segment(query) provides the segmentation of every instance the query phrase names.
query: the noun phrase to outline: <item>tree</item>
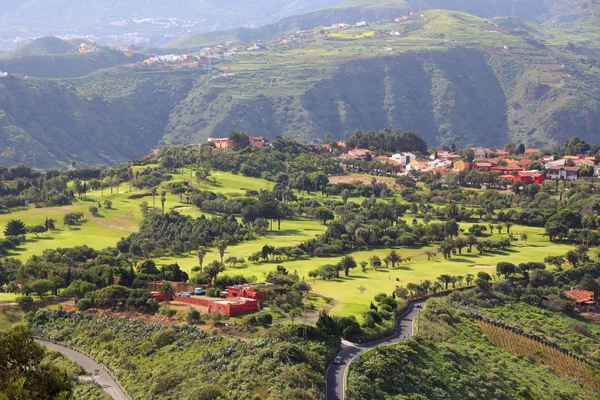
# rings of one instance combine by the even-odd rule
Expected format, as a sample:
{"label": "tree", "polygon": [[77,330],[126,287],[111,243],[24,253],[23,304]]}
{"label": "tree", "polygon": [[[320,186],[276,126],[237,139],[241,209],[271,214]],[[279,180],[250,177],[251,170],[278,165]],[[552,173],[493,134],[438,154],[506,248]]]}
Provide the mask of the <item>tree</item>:
{"label": "tree", "polygon": [[442,274],[436,279],[439,281],[444,284],[444,289],[447,290],[448,288],[448,284],[452,282],[452,276],[446,274]]}
{"label": "tree", "polygon": [[47,400],[68,399],[72,397],[73,383],[64,372],[51,363],[42,361],[46,354],[45,349],[34,341],[33,334],[25,325],[17,324],[5,332],[0,332],[0,398],[7,399],[26,399]]}
{"label": "tree", "polygon": [[160,285],[157,292],[164,296],[165,300],[167,303],[172,299],[175,294],[175,290],[172,285],[168,282],[164,282]]}
{"label": "tree", "polygon": [[507,234],[510,234],[510,230],[511,228],[514,224],[510,222],[505,222],[504,225],[505,226],[507,230]]}
{"label": "tree", "polygon": [[364,293],[367,289],[363,285],[359,285],[357,289],[358,289],[358,290],[361,294],[365,294]]}
{"label": "tree", "polygon": [[158,191],[156,187],[153,187],[151,190],[153,204],[153,208],[154,210],[156,209],[155,202],[155,197],[158,193]]}
{"label": "tree", "polygon": [[200,268],[200,272],[202,272],[203,264],[204,259],[207,253],[207,249],[203,246],[201,246],[198,248],[197,255],[198,259]]}
{"label": "tree", "polygon": [[366,272],[367,270],[368,262],[364,261],[362,261],[358,264],[361,266],[361,270],[362,272]]}
{"label": "tree", "polygon": [[562,270],[562,266],[566,261],[564,257],[562,256],[547,256],[544,258],[544,262],[548,264],[554,265],[559,271]]}
{"label": "tree", "polygon": [[349,198],[350,196],[350,192],[346,189],[344,189],[341,193],[342,203],[343,201],[344,206],[346,206]]}
{"label": "tree", "polygon": [[98,207],[94,206],[90,206],[89,209],[90,213],[95,217],[97,217],[99,212],[99,211]]}
{"label": "tree", "polygon": [[357,267],[357,263],[356,262],[352,256],[344,256],[340,261],[338,264],[338,269],[344,270],[345,276],[349,276],[349,270]]}
{"label": "tree", "polygon": [[470,286],[474,279],[474,275],[472,274],[467,274],[465,278],[467,285],[469,285]]}
{"label": "tree", "polygon": [[550,221],[545,224],[545,230],[551,242],[556,239],[560,240],[568,235],[569,230],[568,226],[562,223],[555,221]]}
{"label": "tree", "polygon": [[225,268],[223,264],[217,261],[214,261],[210,263],[204,268],[204,271],[207,275],[212,285],[216,284],[216,280],[219,273],[225,271]]}
{"label": "tree", "polygon": [[377,271],[378,268],[381,267],[382,263],[381,258],[375,255],[369,258],[369,262],[373,269]]}
{"label": "tree", "polygon": [[332,220],[335,218],[333,212],[329,209],[324,207],[320,207],[315,213],[315,217],[319,220],[323,221],[323,224],[326,225],[328,220]]}
{"label": "tree", "polygon": [[5,237],[6,236],[16,236],[25,235],[26,233],[26,227],[24,223],[20,220],[9,220],[6,225],[4,232]]}
{"label": "tree", "polygon": [[528,238],[528,234],[526,233],[521,233],[520,236],[521,240],[523,240],[527,245]]}
{"label": "tree", "polygon": [[392,268],[395,268],[396,263],[398,263],[402,261],[402,258],[397,253],[395,250],[392,250],[386,257],[386,262],[388,262],[392,264]]}
{"label": "tree", "polygon": [[504,275],[506,279],[507,278],[511,275],[513,275],[517,270],[516,266],[512,263],[508,262],[499,262],[496,267],[496,273],[500,275]]}
{"label": "tree", "polygon": [[85,294],[93,291],[97,289],[96,285],[80,279],[72,281],[69,286],[62,291],[62,295],[69,297],[74,297],[76,302],[77,301],[85,296]]}
{"label": "tree", "polygon": [[35,281],[31,284],[31,286],[32,290],[41,298],[46,295],[46,293],[54,289],[55,285],[54,282],[48,279],[39,279]]}
{"label": "tree", "polygon": [[46,232],[46,228],[44,225],[40,224],[41,225],[27,226],[26,229],[28,231],[26,232],[35,234],[36,237],[39,237],[39,234],[42,233]]}
{"label": "tree", "polygon": [[197,324],[201,322],[201,314],[197,310],[192,308],[187,314],[186,316],[186,320],[188,324],[193,325]]}
{"label": "tree", "polygon": [[218,249],[220,257],[220,263],[223,264],[223,260],[225,253],[226,250],[228,246],[227,242],[223,240],[219,240],[218,242],[217,240],[216,246]]}

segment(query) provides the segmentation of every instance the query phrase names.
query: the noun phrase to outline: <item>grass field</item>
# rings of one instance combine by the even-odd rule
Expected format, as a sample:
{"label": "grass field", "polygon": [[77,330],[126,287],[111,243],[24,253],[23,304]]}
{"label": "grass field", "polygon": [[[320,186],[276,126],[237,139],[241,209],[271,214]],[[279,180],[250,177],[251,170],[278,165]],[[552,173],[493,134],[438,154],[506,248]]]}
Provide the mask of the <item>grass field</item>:
{"label": "grass field", "polygon": [[16,294],[14,293],[6,293],[2,292],[1,294],[0,292],[0,302],[12,302],[15,300],[16,296]]}
{"label": "grass field", "polygon": [[[396,249],[403,258],[411,258],[411,262],[404,262],[393,269],[382,269],[375,271],[369,267],[364,273],[358,268],[351,271],[350,276],[330,281],[309,281],[314,292],[336,300],[332,313],[346,315],[361,315],[367,308],[374,295],[380,292],[391,293],[396,286],[405,286],[408,282],[419,283],[423,280],[434,280],[442,274],[458,275],[475,274],[480,271],[495,272],[495,265],[501,261],[510,261],[516,264],[528,261],[541,261],[546,255],[564,255],[571,247],[567,245],[552,244],[542,235],[543,228],[514,226],[510,229],[517,237],[524,232],[530,236],[527,243],[520,242],[508,250],[483,255],[466,253],[444,260],[441,256],[428,260],[423,251],[437,248],[400,248]],[[42,224],[46,217],[57,220],[57,230],[36,237],[28,234],[28,241],[11,255],[24,261],[33,255],[42,253],[44,249],[85,245],[98,249],[115,245],[118,240],[137,230],[138,224],[143,219],[139,205],[146,200],[152,208],[152,196],[133,200],[127,198],[132,194],[150,192],[146,190],[129,192],[127,185],[121,185],[119,192],[107,190],[89,193],[86,199],[76,200],[72,206],[23,210],[8,214],[0,215],[0,227],[10,219],[21,219],[27,224]],[[318,221],[297,218],[282,221],[280,231],[269,232],[267,236],[229,246],[224,259],[232,256],[246,259],[267,244],[274,246],[293,246],[323,233],[327,227]],[[251,178],[224,172],[214,171],[209,182],[198,183],[190,178],[190,171],[186,170],[181,173],[174,173],[172,182],[187,181],[198,188],[222,193],[229,197],[243,196],[246,190],[258,190],[272,187],[272,183],[262,179]],[[325,264],[336,263],[340,257],[317,257],[306,260],[259,263],[248,263],[244,266],[227,267],[225,274],[251,276],[261,281],[280,264],[308,281],[308,272]],[[167,190],[165,210],[174,209],[184,214],[196,217],[203,213],[195,207],[181,202],[179,198],[168,191],[168,181],[158,191]],[[190,272],[193,267],[198,265],[197,255],[193,252],[183,256],[159,258],[155,260],[159,266],[177,262],[185,270]],[[80,226],[70,229],[62,223],[63,214],[74,211],[83,212],[86,219]],[[379,249],[352,253],[357,262],[367,261],[373,254],[383,258],[391,249]],[[87,209],[106,199],[112,200],[112,210],[101,208],[99,217],[93,217]],[[211,248],[205,259],[205,264],[219,259],[218,251]],[[504,232],[488,237],[494,241],[508,236]],[[409,214],[403,218],[412,224],[413,216]],[[160,196],[155,197],[156,208],[160,207]],[[466,230],[472,223],[463,223],[460,227]],[[353,175],[351,179],[363,179],[367,176]],[[351,198],[350,201],[361,202],[361,198]],[[302,193],[303,197],[318,195]],[[329,199],[340,199],[332,195]]]}

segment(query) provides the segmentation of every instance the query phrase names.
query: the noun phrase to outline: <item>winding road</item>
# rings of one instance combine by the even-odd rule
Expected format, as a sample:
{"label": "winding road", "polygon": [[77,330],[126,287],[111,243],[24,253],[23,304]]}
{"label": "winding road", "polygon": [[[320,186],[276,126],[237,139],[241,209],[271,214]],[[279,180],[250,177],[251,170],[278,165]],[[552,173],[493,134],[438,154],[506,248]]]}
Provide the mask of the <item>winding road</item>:
{"label": "winding road", "polygon": [[407,312],[398,320],[396,332],[394,336],[378,341],[369,343],[362,345],[342,340],[342,349],[337,355],[342,358],[340,365],[332,363],[328,368],[326,372],[326,400],[344,400],[345,394],[346,377],[348,366],[356,356],[363,352],[377,347],[396,343],[413,336],[413,320],[417,317],[419,312],[424,305],[426,301],[420,301],[412,304]]}
{"label": "winding road", "polygon": [[[49,349],[60,353],[71,359],[82,367],[87,372],[94,375],[92,376],[96,381],[111,398],[115,400],[130,400],[130,398],[107,372],[102,366],[87,356],[67,347],[51,342],[40,340],[35,341]],[[96,370],[99,371],[98,375],[94,374]]]}

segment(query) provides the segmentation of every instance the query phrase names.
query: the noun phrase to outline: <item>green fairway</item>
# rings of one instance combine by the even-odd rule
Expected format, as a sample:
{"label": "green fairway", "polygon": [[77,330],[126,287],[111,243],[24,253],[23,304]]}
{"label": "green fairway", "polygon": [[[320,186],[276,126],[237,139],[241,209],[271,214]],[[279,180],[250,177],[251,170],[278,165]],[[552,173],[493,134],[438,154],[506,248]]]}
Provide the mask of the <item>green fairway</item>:
{"label": "green fairway", "polygon": [[16,295],[15,293],[8,293],[0,292],[0,302],[14,302]]}
{"label": "green fairway", "polygon": [[[0,215],[0,227],[4,227],[7,221],[14,219],[20,219],[27,225],[43,224],[46,218],[55,219],[57,230],[41,234],[37,237],[32,234],[27,234],[27,241],[9,255],[24,261],[34,255],[41,254],[44,250],[85,245],[98,249],[114,246],[121,237],[125,237],[138,230],[139,223],[143,220],[140,205],[145,200],[152,207],[161,208],[160,193],[163,189],[167,192],[165,206],[165,211],[172,210],[195,217],[199,216],[203,213],[194,206],[180,201],[179,197],[169,192],[168,185],[175,182],[188,181],[196,188],[222,193],[229,197],[243,196],[247,190],[257,190],[269,188],[273,185],[266,180],[241,176],[226,172],[215,171],[211,177],[214,182],[207,182],[200,184],[190,178],[189,170],[185,170],[182,174],[173,172],[171,181],[162,183],[153,201],[152,196],[136,199],[128,199],[132,194],[150,193],[148,189],[129,191],[129,187],[124,184],[118,189],[114,188],[113,193],[108,189],[89,192],[85,198],[75,200],[72,205],[60,207],[31,208]],[[63,224],[63,216],[70,212],[83,212],[85,220],[78,226],[70,228]],[[98,217],[93,217],[89,211],[89,206],[96,206],[99,202],[101,206]],[[113,203],[111,209],[105,209],[104,200],[109,200]],[[305,229],[291,226],[288,229]],[[317,225],[316,221],[308,221]],[[307,236],[302,235],[303,240]]]}
{"label": "green fairway", "polygon": [[[436,250],[438,244],[425,248],[395,248],[403,259],[410,258],[394,268],[381,268],[378,272],[369,267],[365,273],[358,267],[350,271],[350,276],[329,281],[309,280],[308,273],[326,264],[336,264],[341,257],[316,257],[305,260],[287,261],[270,261],[265,263],[227,264],[225,274],[255,277],[257,281],[264,281],[268,273],[274,270],[277,265],[282,265],[310,283],[314,292],[334,299],[332,313],[340,315],[361,315],[368,307],[374,295],[381,292],[390,293],[398,286],[404,286],[410,282],[419,284],[424,280],[433,281],[442,274],[465,276],[483,271],[493,274],[497,263],[501,261],[509,261],[516,264],[529,261],[542,261],[546,255],[564,255],[573,246],[550,243],[543,233],[544,229],[514,225],[510,230],[518,239],[523,232],[529,236],[526,242],[520,240],[508,250],[479,255],[476,249],[470,254],[463,248],[463,254],[444,260],[440,254],[428,261],[425,251]],[[185,203],[186,199],[170,193],[169,184],[185,181],[196,188],[221,193],[230,198],[243,196],[247,190],[257,191],[274,187],[272,182],[226,172],[213,171],[208,181],[199,182],[191,178],[191,170],[186,169],[171,174],[173,179],[161,184],[154,199],[150,196],[137,199],[128,199],[133,194],[151,193],[149,189],[133,190],[123,183],[119,189],[89,192],[86,198],[76,200],[73,205],[64,207],[36,208],[0,215],[0,226],[10,219],[20,219],[28,225],[41,224],[47,217],[57,220],[57,230],[42,234],[37,238],[29,233],[27,242],[10,254],[24,261],[33,255],[40,254],[46,249],[84,245],[99,249],[115,245],[118,240],[137,230],[142,218],[140,204],[145,201],[152,207],[161,208],[160,193],[166,191],[165,211],[175,210],[183,214],[195,217],[204,214],[192,204]],[[282,220],[280,231],[274,223],[275,230],[262,237],[228,246],[224,258],[225,262],[229,257],[247,260],[249,256],[261,250],[265,244],[276,247],[297,245],[325,232],[327,227],[320,222],[305,218],[295,218],[291,220]],[[189,273],[199,263],[194,251],[185,255],[164,257],[155,260],[159,266],[176,263]],[[63,224],[63,216],[68,212],[84,212],[85,219],[80,226],[69,228]],[[358,263],[376,255],[383,259],[391,249],[377,249],[351,253]],[[215,248],[210,248],[204,260],[204,265],[221,258]],[[371,176],[354,174],[343,178],[343,181],[359,180],[369,183]],[[508,237],[505,229],[501,234],[496,232],[483,238],[496,241]],[[101,204],[99,215],[94,218],[89,211],[89,206]],[[320,197],[320,193],[296,193],[300,197]],[[413,224],[414,216],[408,212],[403,218],[408,224]],[[466,232],[473,223],[460,223],[462,232]],[[394,182],[393,178],[376,178],[392,186]],[[105,209],[105,199],[112,201],[112,209]],[[355,197],[348,200],[359,203],[365,199]],[[330,200],[342,200],[336,196],[329,196]],[[401,198],[395,197],[396,201],[405,202]],[[3,295],[14,300],[14,295]],[[416,218],[419,223],[423,222],[421,218]]]}
{"label": "green fairway", "polygon": [[[424,280],[433,281],[442,274],[465,276],[470,273],[476,276],[478,272],[483,271],[493,275],[497,263],[503,261],[518,263],[543,260],[547,255],[562,255],[574,247],[567,245],[550,243],[542,234],[544,229],[514,225],[511,230],[514,234],[527,233],[529,237],[527,243],[522,242],[504,251],[497,251],[480,255],[473,247],[473,253],[469,254],[463,248],[463,254],[444,260],[440,254],[429,261],[423,252],[427,250],[435,250],[437,246],[426,248],[398,248],[394,249],[404,258],[411,258],[411,262],[404,262],[393,268],[380,268],[377,272],[369,266],[366,273],[362,273],[359,266],[351,271],[349,276],[330,281],[316,280],[309,280],[308,272],[326,264],[336,264],[341,257],[315,257],[307,260],[254,263],[247,262],[246,267],[232,267],[228,265],[224,274],[250,277],[254,276],[259,281],[263,281],[268,273],[274,270],[277,265],[283,265],[288,271],[297,273],[311,284],[312,289],[315,293],[335,299],[335,305],[331,312],[338,315],[353,315],[360,316],[367,309],[374,295],[381,292],[390,293],[398,286],[404,286],[409,282],[420,283]],[[258,251],[266,244],[277,246],[294,245],[310,236],[323,231],[325,227],[313,221],[282,221],[282,229],[288,228],[291,223],[295,230],[276,232],[270,236],[228,247],[225,257],[247,258],[253,253]],[[184,257],[169,257],[155,260],[158,265],[177,263],[188,272],[199,263],[194,253]],[[383,259],[391,249],[378,249],[351,253],[357,262],[366,261],[375,254]],[[204,264],[219,259],[219,253],[214,249],[205,256]],[[497,240],[508,237],[504,232],[486,238]],[[461,224],[461,228],[467,229],[471,224]],[[361,286],[365,288],[363,294],[358,290]]]}

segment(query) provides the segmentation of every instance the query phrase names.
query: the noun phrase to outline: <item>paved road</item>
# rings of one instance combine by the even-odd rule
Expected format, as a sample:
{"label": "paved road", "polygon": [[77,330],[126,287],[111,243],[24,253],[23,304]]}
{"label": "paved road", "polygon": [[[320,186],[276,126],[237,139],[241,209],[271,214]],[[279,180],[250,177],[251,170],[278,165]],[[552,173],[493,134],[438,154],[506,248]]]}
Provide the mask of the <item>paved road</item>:
{"label": "paved road", "polygon": [[326,372],[327,400],[344,400],[345,384],[345,376],[348,366],[354,357],[363,352],[379,346],[394,344],[413,335],[412,322],[417,316],[420,309],[418,306],[423,306],[425,301],[413,303],[410,309],[403,317],[399,319],[396,334],[392,337],[379,341],[361,345],[342,340],[342,349],[338,355],[342,358],[341,365],[331,364]]}
{"label": "paved road", "polygon": [[93,377],[97,382],[112,399],[117,400],[129,400],[129,397],[120,388],[111,376],[107,373],[103,367],[90,358],[83,354],[69,348],[50,342],[37,340],[35,341],[50,349],[58,352],[70,358],[82,367],[88,373],[92,374],[97,370],[99,371],[99,375],[94,375]]}

